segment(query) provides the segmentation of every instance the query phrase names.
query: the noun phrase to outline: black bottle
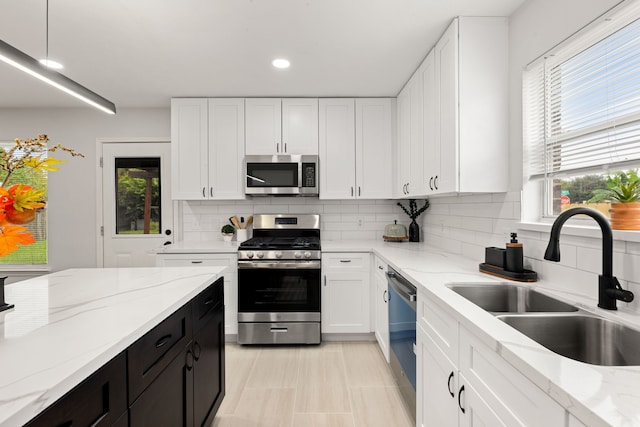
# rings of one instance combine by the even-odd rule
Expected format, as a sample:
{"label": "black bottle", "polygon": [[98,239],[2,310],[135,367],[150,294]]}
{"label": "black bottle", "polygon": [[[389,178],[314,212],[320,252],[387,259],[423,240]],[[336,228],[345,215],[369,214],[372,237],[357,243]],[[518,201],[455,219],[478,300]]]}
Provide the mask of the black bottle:
{"label": "black bottle", "polygon": [[511,233],[511,241],[506,244],[506,267],[505,265],[507,271],[520,273],[524,272],[523,263],[523,245],[517,241],[517,233]]}

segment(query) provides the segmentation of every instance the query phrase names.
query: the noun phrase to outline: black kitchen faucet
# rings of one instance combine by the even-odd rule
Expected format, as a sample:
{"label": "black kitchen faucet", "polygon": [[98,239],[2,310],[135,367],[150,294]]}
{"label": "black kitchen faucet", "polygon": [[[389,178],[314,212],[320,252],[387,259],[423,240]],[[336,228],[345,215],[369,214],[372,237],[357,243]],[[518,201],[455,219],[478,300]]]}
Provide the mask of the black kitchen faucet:
{"label": "black kitchen faucet", "polygon": [[612,273],[613,240],[611,227],[607,218],[601,213],[593,209],[579,207],[569,209],[561,213],[554,222],[551,231],[549,243],[544,256],[544,259],[557,262],[560,261],[559,236],[563,224],[571,217],[575,215],[582,214],[592,217],[597,222],[601,229],[603,237],[602,260],[602,273],[599,277],[599,298],[598,307],[611,310],[617,310],[616,300],[620,300],[628,303],[634,300],[634,294],[630,291],[622,289],[617,278]]}

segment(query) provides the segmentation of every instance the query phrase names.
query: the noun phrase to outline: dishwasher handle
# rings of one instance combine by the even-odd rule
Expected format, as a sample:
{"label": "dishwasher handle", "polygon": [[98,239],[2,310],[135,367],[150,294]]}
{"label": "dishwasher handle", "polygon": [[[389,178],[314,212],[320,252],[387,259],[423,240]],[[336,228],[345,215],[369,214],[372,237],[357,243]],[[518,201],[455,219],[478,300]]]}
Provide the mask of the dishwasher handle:
{"label": "dishwasher handle", "polygon": [[415,311],[417,307],[417,288],[414,286],[407,280],[400,275],[394,270],[390,270],[386,272],[386,274],[390,285],[407,304]]}

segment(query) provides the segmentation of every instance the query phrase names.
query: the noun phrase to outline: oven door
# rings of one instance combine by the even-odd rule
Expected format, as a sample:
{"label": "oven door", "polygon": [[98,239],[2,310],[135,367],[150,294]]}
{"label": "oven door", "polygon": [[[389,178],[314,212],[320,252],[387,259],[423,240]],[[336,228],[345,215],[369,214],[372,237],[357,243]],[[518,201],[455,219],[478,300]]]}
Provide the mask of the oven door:
{"label": "oven door", "polygon": [[290,321],[319,320],[320,314],[320,300],[321,276],[320,261],[238,261],[238,321]]}

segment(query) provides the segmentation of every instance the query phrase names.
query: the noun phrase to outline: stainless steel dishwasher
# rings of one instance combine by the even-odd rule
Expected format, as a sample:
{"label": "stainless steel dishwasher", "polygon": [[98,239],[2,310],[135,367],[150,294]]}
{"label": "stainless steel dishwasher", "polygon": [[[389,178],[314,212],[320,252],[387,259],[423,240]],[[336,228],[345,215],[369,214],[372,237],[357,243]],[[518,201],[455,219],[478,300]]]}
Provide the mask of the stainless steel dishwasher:
{"label": "stainless steel dishwasher", "polygon": [[391,367],[404,400],[413,415],[416,411],[416,356],[415,352],[416,330],[417,288],[390,266],[387,272],[388,281],[389,305],[390,360]]}

